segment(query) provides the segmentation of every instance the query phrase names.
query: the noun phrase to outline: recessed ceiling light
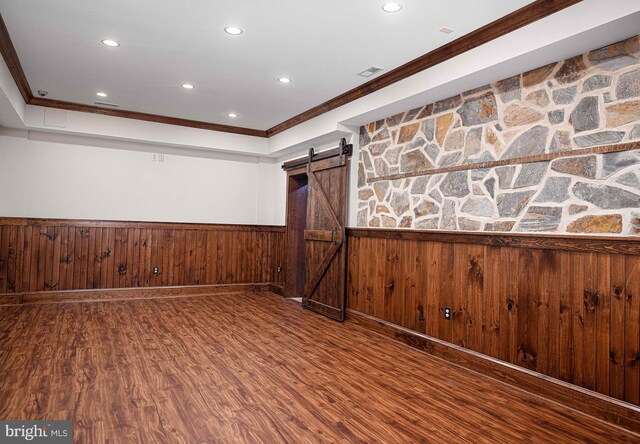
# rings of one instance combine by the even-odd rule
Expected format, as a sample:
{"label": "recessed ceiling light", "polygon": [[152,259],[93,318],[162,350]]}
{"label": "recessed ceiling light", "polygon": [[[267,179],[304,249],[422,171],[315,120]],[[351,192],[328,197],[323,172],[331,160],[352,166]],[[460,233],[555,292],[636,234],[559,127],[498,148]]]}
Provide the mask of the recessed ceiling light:
{"label": "recessed ceiling light", "polygon": [[101,40],[101,41],[104,45],[112,47],[117,47],[121,45],[117,42],[113,40],[107,39],[103,39],[105,40]]}
{"label": "recessed ceiling light", "polygon": [[186,89],[194,89],[194,86],[192,84],[184,83],[186,84],[182,84],[181,86]]}
{"label": "recessed ceiling light", "polygon": [[100,97],[107,97],[107,94],[103,92],[97,92],[96,95]]}
{"label": "recessed ceiling light", "polygon": [[279,79],[278,77],[278,82],[285,84],[291,83],[293,81],[289,78],[285,77],[280,77]]}
{"label": "recessed ceiling light", "polygon": [[224,30],[225,32],[231,35],[239,35],[243,33],[243,31],[241,28],[233,26],[228,26],[224,28]]}
{"label": "recessed ceiling light", "polygon": [[386,3],[385,3],[381,6],[382,10],[388,13],[394,13],[399,11],[402,9],[402,5],[400,3],[394,2],[388,2]]}
{"label": "recessed ceiling light", "polygon": [[238,114],[234,113],[230,113],[229,112],[228,117],[233,118],[237,118],[238,116]]}
{"label": "recessed ceiling light", "polygon": [[439,31],[445,34],[450,34],[454,32],[454,30],[446,27],[443,28],[439,30]]}

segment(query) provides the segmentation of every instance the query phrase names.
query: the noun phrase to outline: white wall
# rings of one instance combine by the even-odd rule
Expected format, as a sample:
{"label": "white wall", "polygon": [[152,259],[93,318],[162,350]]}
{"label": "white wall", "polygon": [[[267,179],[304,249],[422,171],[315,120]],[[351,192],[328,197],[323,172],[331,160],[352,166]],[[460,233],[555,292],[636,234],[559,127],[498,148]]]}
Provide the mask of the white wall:
{"label": "white wall", "polygon": [[206,223],[265,224],[282,223],[284,218],[275,213],[272,203],[276,201],[276,187],[279,165],[250,158],[245,161],[165,154],[165,163],[152,162],[152,152],[117,149],[86,145],[50,142],[27,137],[26,132],[6,131],[0,138],[0,216],[25,217],[186,222]]}
{"label": "white wall", "polygon": [[257,219],[261,224],[274,225],[285,225],[286,190],[286,175],[281,166],[281,162],[276,162],[270,159],[262,159],[258,165],[259,171],[256,194],[257,196]]}

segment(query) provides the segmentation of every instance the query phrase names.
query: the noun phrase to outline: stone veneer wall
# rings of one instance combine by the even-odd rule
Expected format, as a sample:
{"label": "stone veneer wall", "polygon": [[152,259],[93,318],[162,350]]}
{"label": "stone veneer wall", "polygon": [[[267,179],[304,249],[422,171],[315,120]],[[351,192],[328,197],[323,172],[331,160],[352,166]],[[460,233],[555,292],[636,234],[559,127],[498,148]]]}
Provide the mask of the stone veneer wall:
{"label": "stone veneer wall", "polygon": [[358,226],[472,231],[606,233],[640,234],[640,150],[562,158],[550,161],[454,172],[367,183],[370,178],[497,160],[514,159],[543,154],[640,140],[640,35],[625,41],[519,75],[416,109],[363,126],[360,131],[360,152],[358,176],[359,199]]}

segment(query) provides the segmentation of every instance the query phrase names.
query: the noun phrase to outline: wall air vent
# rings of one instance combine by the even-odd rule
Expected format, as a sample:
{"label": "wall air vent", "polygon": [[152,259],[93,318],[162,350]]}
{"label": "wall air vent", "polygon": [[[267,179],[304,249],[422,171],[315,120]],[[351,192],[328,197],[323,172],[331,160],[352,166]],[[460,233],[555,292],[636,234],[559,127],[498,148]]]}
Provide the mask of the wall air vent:
{"label": "wall air vent", "polygon": [[117,104],[107,102],[99,101],[95,101],[94,104],[100,106],[112,107],[116,108],[120,106]]}
{"label": "wall air vent", "polygon": [[375,74],[383,70],[383,68],[372,66],[358,73],[358,75],[366,78],[370,77]]}

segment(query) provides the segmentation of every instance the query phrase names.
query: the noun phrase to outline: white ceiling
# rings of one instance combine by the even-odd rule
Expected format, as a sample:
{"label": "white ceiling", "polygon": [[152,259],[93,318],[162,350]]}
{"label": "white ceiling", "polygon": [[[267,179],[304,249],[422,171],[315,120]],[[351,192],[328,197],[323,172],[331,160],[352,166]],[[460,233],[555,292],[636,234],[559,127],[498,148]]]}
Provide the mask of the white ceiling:
{"label": "white ceiling", "polygon": [[[47,98],[87,104],[100,100],[116,103],[122,109],[253,128],[264,130],[370,80],[357,76],[358,72],[373,65],[385,68],[378,76],[532,2],[528,0],[450,0],[446,1],[400,0],[404,7],[399,13],[387,14],[380,9],[383,0],[14,0],[0,0],[0,9],[34,94],[40,89],[49,91]],[[236,25],[245,30],[244,35],[233,37],[222,32],[226,25]],[[99,42],[107,37],[122,43],[119,48],[109,48]],[[292,77],[293,83],[284,86],[276,81],[281,76]],[[110,96],[104,100],[95,96],[96,91],[106,91]],[[183,83],[193,83],[196,89],[190,91],[179,87]],[[444,26],[456,31],[448,36],[438,31]],[[240,115],[235,119],[227,118],[229,111]]]}

